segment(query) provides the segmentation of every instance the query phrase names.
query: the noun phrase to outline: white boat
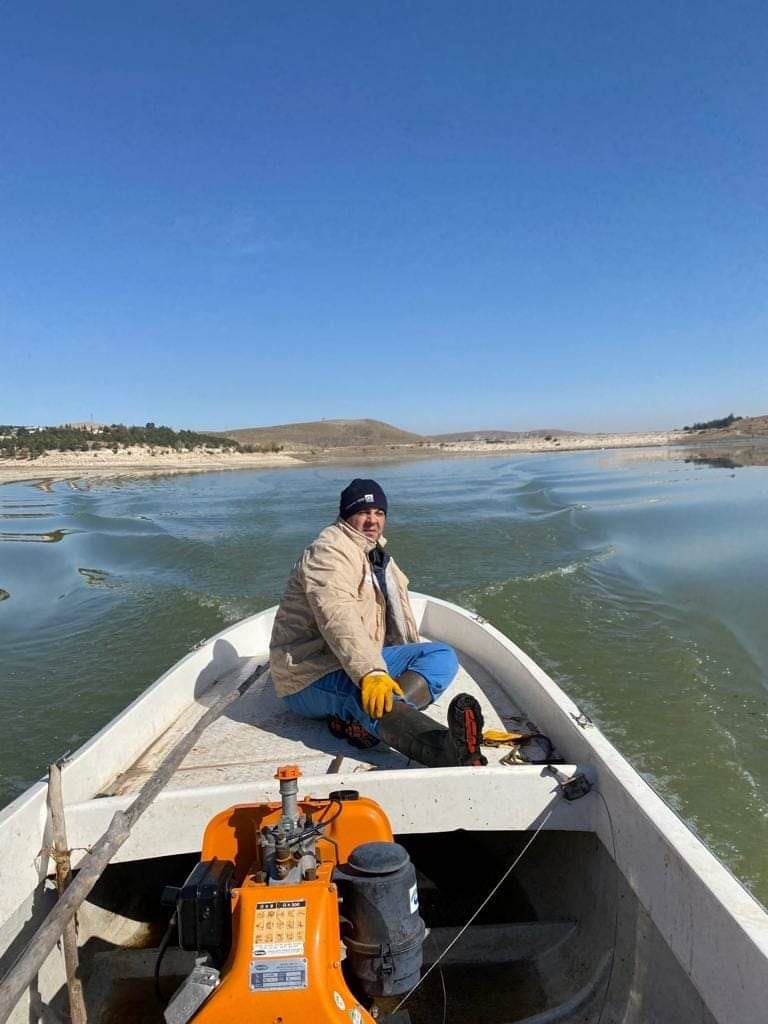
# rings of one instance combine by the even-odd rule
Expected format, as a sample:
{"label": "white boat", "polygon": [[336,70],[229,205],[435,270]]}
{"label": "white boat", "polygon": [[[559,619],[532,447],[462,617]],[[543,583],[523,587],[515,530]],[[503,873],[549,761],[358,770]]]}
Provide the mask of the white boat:
{"label": "white boat", "polygon": [[[151,981],[159,939],[169,912],[158,905],[161,884],[182,881],[199,856],[206,823],[228,807],[276,800],[278,765],[299,765],[301,792],[325,799],[333,791],[352,789],[378,802],[416,867],[422,914],[431,933],[424,947],[424,964],[440,963],[406,1006],[414,1023],[444,1020],[547,1024],[765,1024],[768,1019],[768,914],[648,785],[552,679],[509,639],[477,616],[444,601],[416,594],[411,597],[422,636],[451,643],[461,662],[460,678],[429,714],[444,718],[449,697],[459,689],[474,693],[483,705],[487,728],[528,730],[546,735],[554,745],[555,765],[515,763],[506,747],[488,749],[488,767],[422,769],[386,748],[358,751],[331,736],[324,724],[293,716],[276,700],[266,668],[274,609],[252,616],[193,649],[67,761],[62,770],[66,823],[74,868],[104,833],[117,810],[126,809],[172,748],[226,693],[238,688],[237,697],[200,735],[157,798],[149,805],[77,914],[80,966],[90,1024],[162,1020],[162,1009],[153,1002]],[[0,814],[0,973],[7,973],[57,899],[53,884],[49,814],[44,780],[33,786]],[[67,1018],[67,993],[62,953],[55,947],[6,1020],[21,1022]],[[172,947],[162,963],[166,992],[182,981],[194,964],[194,954]],[[515,868],[478,917],[471,917],[513,862]],[[241,1020],[261,1022],[256,1003]],[[345,1008],[338,1020],[366,1019]]]}

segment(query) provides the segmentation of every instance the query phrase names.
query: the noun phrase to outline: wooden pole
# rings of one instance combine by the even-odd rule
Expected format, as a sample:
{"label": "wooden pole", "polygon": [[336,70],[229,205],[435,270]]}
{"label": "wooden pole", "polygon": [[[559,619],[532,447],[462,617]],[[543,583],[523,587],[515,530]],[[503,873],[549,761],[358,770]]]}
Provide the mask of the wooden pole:
{"label": "wooden pole", "polygon": [[[61,765],[57,762],[49,765],[49,774],[47,798],[51,816],[53,852],[53,858],[55,862],[57,886],[60,899],[64,894],[72,880],[70,853],[67,840],[61,777]],[[71,1020],[72,1024],[87,1024],[87,1016],[81,981],[78,972],[78,960],[76,916],[73,915],[64,928],[62,939]]]}
{"label": "wooden pole", "polygon": [[[80,863],[77,875],[57,903],[44,920],[19,958],[7,973],[0,984],[0,1022],[4,1024],[23,993],[32,981],[70,920],[92,889],[116,852],[128,838],[135,823],[166,784],[206,728],[257,679],[268,669],[266,664],[250,673],[243,683],[219,698],[177,744],[171,750],[139,792],[127,810],[115,813],[106,831]],[[240,677],[244,667],[240,666],[227,675]]]}

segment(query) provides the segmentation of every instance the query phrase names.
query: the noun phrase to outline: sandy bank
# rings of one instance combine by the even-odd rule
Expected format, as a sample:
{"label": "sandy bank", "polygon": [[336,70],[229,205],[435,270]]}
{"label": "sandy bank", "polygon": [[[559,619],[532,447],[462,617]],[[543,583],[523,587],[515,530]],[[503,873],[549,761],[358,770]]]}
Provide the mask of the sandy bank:
{"label": "sandy bank", "polygon": [[445,453],[491,455],[502,452],[528,453],[562,451],[599,450],[610,448],[628,448],[657,446],[679,442],[688,436],[681,431],[653,431],[646,432],[615,434],[585,434],[556,436],[549,440],[538,437],[531,437],[499,442],[473,441],[450,442],[432,446]]}
{"label": "sandy bank", "polygon": [[679,443],[688,436],[678,431],[619,434],[588,434],[556,437],[548,441],[543,438],[531,437],[489,443],[485,441],[428,442],[415,444],[350,447],[294,451],[295,455],[303,461],[318,464],[380,463],[427,458],[474,457],[497,457],[501,455],[517,455],[588,450],[647,448]]}
{"label": "sandy bank", "polygon": [[184,452],[139,446],[119,450],[116,454],[106,449],[96,452],[49,452],[32,461],[6,460],[0,459],[0,484],[30,480],[39,481],[69,479],[132,477],[183,473],[274,468],[302,465],[301,461],[285,453],[259,453],[249,454],[217,452],[209,453],[203,450]]}

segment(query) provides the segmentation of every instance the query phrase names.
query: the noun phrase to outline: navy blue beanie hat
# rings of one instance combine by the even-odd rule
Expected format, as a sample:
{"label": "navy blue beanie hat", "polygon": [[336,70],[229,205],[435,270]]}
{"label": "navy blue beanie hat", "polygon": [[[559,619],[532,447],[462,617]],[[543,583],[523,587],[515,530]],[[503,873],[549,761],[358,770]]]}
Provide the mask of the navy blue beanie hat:
{"label": "navy blue beanie hat", "polygon": [[339,516],[344,519],[360,511],[371,508],[381,509],[386,515],[387,509],[387,498],[379,484],[375,480],[365,479],[354,479],[341,493],[339,511]]}

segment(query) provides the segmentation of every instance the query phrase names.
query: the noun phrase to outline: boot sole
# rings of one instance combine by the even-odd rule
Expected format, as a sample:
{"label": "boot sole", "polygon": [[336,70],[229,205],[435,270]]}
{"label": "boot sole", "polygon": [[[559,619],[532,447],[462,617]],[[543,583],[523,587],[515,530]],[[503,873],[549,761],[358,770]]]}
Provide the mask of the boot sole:
{"label": "boot sole", "polygon": [[335,738],[346,740],[354,749],[367,750],[379,745],[380,741],[378,737],[368,732],[357,722],[343,719],[335,715],[329,715],[326,720],[330,732]]}
{"label": "boot sole", "polygon": [[487,760],[480,752],[480,744],[484,721],[479,702],[470,694],[458,694],[451,702],[448,712],[448,727],[461,765],[487,765]]}

